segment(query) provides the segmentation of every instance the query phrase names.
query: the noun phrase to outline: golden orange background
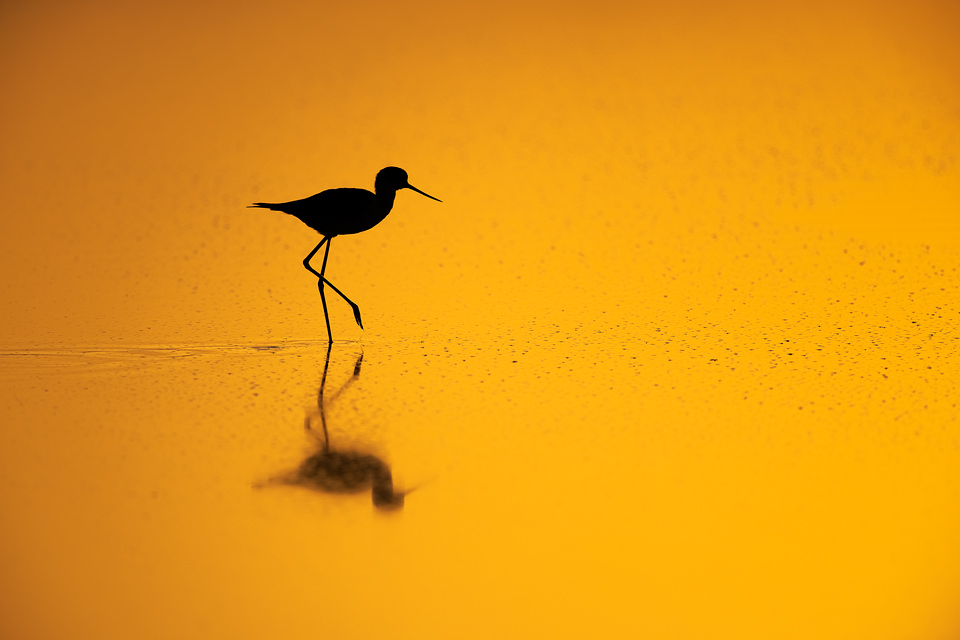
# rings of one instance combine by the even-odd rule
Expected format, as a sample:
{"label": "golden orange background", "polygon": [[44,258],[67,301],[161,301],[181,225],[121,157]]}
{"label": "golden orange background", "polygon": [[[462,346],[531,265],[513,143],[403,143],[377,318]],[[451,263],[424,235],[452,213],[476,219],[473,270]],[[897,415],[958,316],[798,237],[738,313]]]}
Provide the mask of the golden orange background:
{"label": "golden orange background", "polygon": [[[9,638],[543,637],[944,639],[960,634],[960,442],[957,431],[960,299],[960,5],[950,1],[679,2],[443,2],[233,3],[11,2],[0,7],[0,185],[4,208],[0,233],[0,514],[0,637]],[[252,202],[293,200],[339,185],[371,188],[377,170],[403,166],[413,184],[444,203],[401,191],[393,213],[373,231],[334,240],[327,275],[364,309],[364,332],[341,300],[331,299],[330,389],[344,386],[362,353],[362,371],[326,409],[335,446],[376,453],[411,492],[399,514],[377,512],[368,498],[255,486],[310,455],[303,419],[313,415],[326,357],[325,329],[315,283],[299,263],[319,238],[293,217],[245,207]]]}

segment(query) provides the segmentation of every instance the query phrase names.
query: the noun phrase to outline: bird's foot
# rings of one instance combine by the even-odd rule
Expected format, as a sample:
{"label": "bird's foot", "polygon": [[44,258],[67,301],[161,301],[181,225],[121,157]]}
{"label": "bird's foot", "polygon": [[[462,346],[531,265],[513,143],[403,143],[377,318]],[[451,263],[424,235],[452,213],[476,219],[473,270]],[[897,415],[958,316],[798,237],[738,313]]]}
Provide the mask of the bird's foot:
{"label": "bird's foot", "polygon": [[359,306],[355,304],[351,303],[354,313],[356,322],[361,329],[363,329],[360,312]]}

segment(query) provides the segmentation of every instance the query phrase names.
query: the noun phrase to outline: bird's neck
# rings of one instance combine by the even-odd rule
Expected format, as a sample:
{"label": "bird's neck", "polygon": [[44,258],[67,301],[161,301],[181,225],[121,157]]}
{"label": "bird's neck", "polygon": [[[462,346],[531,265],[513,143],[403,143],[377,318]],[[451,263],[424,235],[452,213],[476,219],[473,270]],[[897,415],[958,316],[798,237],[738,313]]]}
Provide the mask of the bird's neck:
{"label": "bird's neck", "polygon": [[389,213],[394,203],[396,195],[396,191],[392,190],[377,190],[375,193],[378,206],[384,214]]}

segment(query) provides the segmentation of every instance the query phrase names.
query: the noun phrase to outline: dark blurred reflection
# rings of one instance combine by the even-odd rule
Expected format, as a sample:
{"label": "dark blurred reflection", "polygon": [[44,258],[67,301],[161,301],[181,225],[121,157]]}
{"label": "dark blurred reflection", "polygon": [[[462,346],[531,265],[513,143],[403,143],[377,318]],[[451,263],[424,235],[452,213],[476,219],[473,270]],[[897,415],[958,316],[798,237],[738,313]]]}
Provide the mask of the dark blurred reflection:
{"label": "dark blurred reflection", "polygon": [[363,356],[362,352],[357,358],[352,375],[337,392],[329,397],[325,396],[332,344],[327,349],[323,374],[318,394],[318,410],[322,432],[315,430],[313,422],[317,414],[308,414],[305,420],[305,429],[318,446],[318,451],[304,460],[296,470],[273,478],[256,486],[261,487],[275,485],[293,485],[330,493],[356,493],[371,489],[373,504],[380,509],[390,510],[403,508],[405,492],[395,492],[391,470],[387,464],[372,454],[336,449],[331,447],[325,411],[326,405],[333,402],[359,377]]}

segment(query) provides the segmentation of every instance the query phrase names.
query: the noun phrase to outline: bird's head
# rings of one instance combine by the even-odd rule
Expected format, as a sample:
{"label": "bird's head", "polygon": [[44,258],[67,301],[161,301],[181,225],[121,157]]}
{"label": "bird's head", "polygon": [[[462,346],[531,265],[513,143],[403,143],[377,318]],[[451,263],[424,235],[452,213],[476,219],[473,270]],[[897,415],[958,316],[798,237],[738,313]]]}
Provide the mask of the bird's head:
{"label": "bird's head", "polygon": [[375,189],[377,193],[394,192],[405,188],[410,189],[427,197],[435,200],[441,202],[440,200],[410,185],[408,181],[408,175],[403,169],[396,167],[386,167],[380,171],[377,175],[375,183]]}

